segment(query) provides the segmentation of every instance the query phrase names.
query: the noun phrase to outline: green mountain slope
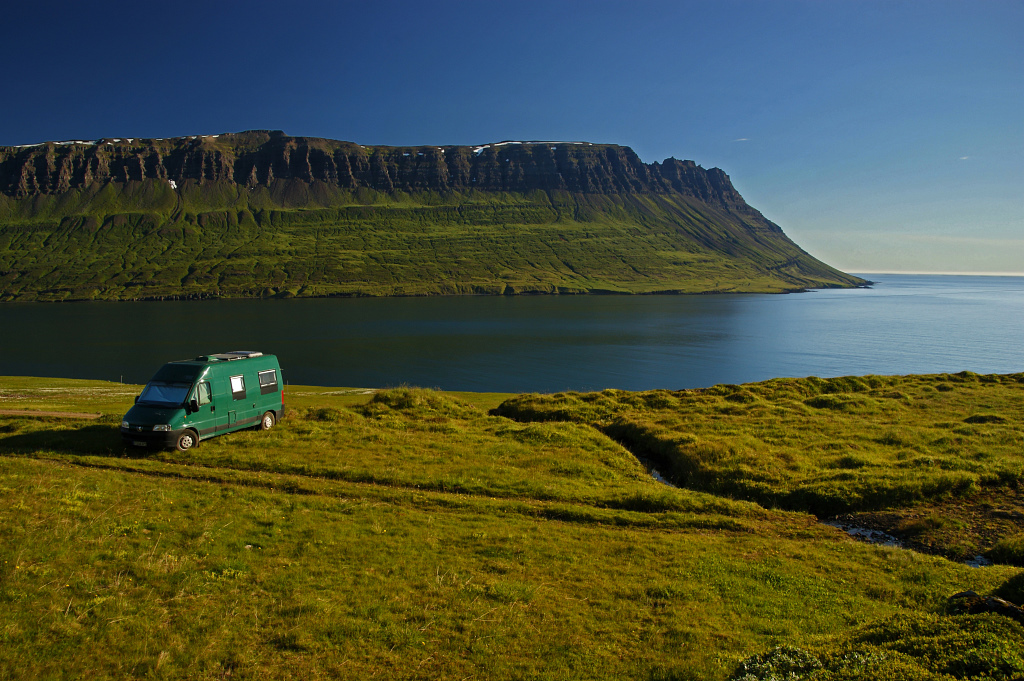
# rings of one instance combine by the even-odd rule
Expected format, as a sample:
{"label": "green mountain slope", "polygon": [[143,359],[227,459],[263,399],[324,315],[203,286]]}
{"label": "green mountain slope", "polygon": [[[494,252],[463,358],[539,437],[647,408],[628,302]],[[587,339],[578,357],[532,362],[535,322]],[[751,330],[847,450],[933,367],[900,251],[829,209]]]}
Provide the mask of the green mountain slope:
{"label": "green mountain slope", "polygon": [[811,257],[741,199],[724,172],[673,159],[644,165],[628,147],[554,143],[502,144],[483,147],[372,147],[255,132],[211,138],[119,141],[0,149],[0,301],[283,296],[565,293],[772,292],[864,284]]}

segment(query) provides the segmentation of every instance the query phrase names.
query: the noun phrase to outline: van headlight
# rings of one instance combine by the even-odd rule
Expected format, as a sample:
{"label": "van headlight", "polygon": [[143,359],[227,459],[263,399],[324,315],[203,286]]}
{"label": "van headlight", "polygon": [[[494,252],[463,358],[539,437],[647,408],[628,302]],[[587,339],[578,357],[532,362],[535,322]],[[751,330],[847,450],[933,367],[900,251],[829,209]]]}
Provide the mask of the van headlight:
{"label": "van headlight", "polygon": [[130,426],[128,421],[126,420],[122,420],[121,427],[123,429],[129,429]]}
{"label": "van headlight", "polygon": [[160,431],[165,432],[171,430],[170,424],[158,424],[153,426],[153,431]]}

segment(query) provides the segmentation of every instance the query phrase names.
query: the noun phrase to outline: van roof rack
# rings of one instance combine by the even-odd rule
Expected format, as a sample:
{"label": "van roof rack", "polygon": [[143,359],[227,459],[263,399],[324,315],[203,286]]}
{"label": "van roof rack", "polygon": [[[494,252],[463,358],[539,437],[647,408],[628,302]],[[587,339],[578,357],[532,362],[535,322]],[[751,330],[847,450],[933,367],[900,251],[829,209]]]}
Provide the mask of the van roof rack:
{"label": "van roof rack", "polygon": [[246,351],[231,351],[224,353],[220,353],[197,357],[195,361],[207,361],[212,360],[229,361],[253,357],[258,357],[263,355],[263,353],[258,351]]}

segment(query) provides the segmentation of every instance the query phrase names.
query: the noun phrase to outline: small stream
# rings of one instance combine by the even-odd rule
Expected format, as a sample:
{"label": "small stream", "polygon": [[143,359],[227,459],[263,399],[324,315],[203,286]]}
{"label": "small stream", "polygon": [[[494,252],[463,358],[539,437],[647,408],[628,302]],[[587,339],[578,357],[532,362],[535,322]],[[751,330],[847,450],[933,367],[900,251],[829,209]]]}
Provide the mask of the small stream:
{"label": "small stream", "polygon": [[837,528],[846,532],[853,537],[868,543],[898,548],[906,548],[902,541],[895,537],[879,530],[855,526],[851,523],[833,519],[831,520],[820,521],[821,524]]}
{"label": "small stream", "polygon": [[[858,540],[872,544],[908,550],[917,550],[916,548],[907,546],[905,542],[894,536],[883,531],[856,525],[852,520],[844,520],[840,518],[852,516],[840,516],[825,520],[819,520],[820,524],[827,525],[841,530]],[[670,487],[677,488],[681,487],[664,477],[656,467],[658,464],[653,460],[639,454],[631,444],[604,431],[610,437],[631,452],[644,467],[654,480]],[[962,561],[965,565],[976,568],[989,566],[993,565],[992,561],[981,555]]]}
{"label": "small stream", "polygon": [[[857,526],[852,523],[836,519],[820,521],[822,524],[837,528],[846,532],[853,537],[864,542],[877,545],[914,550],[906,546],[901,540],[894,536],[879,530]],[[984,567],[993,565],[992,561],[980,555],[961,562],[970,567]]]}
{"label": "small stream", "polygon": [[[910,550],[915,550],[906,546],[904,542],[898,538],[883,531],[859,526],[851,522],[832,518],[834,519],[820,521],[821,524],[840,529],[856,539],[870,544]],[[670,487],[679,488],[674,484],[665,478],[657,469],[653,460],[638,456],[637,458],[654,480]],[[992,561],[981,555],[962,561],[967,566],[976,568],[989,566],[993,565]]]}
{"label": "small stream", "polygon": [[644,467],[654,480],[670,487],[679,488],[679,487],[664,477],[657,469],[654,462],[652,460],[639,456],[634,453],[634,455],[637,459]]}

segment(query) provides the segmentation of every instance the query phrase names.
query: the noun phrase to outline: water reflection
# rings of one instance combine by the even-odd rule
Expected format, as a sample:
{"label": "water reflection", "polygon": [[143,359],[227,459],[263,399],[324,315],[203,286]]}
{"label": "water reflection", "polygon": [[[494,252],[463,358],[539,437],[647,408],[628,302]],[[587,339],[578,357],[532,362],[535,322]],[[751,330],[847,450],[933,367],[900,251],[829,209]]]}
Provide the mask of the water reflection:
{"label": "water reflection", "polygon": [[376,387],[405,384],[476,391],[550,391],[614,387],[628,389],[679,388],[754,381],[779,376],[916,373],[965,370],[1006,373],[1024,370],[1018,342],[1024,335],[1024,278],[894,276],[871,275],[879,283],[872,289],[818,291],[792,295],[508,297],[198,301],[135,303],[0,304],[3,333],[0,374],[81,377],[144,382],[163,361],[230,349],[257,349],[278,354],[289,383]]}

